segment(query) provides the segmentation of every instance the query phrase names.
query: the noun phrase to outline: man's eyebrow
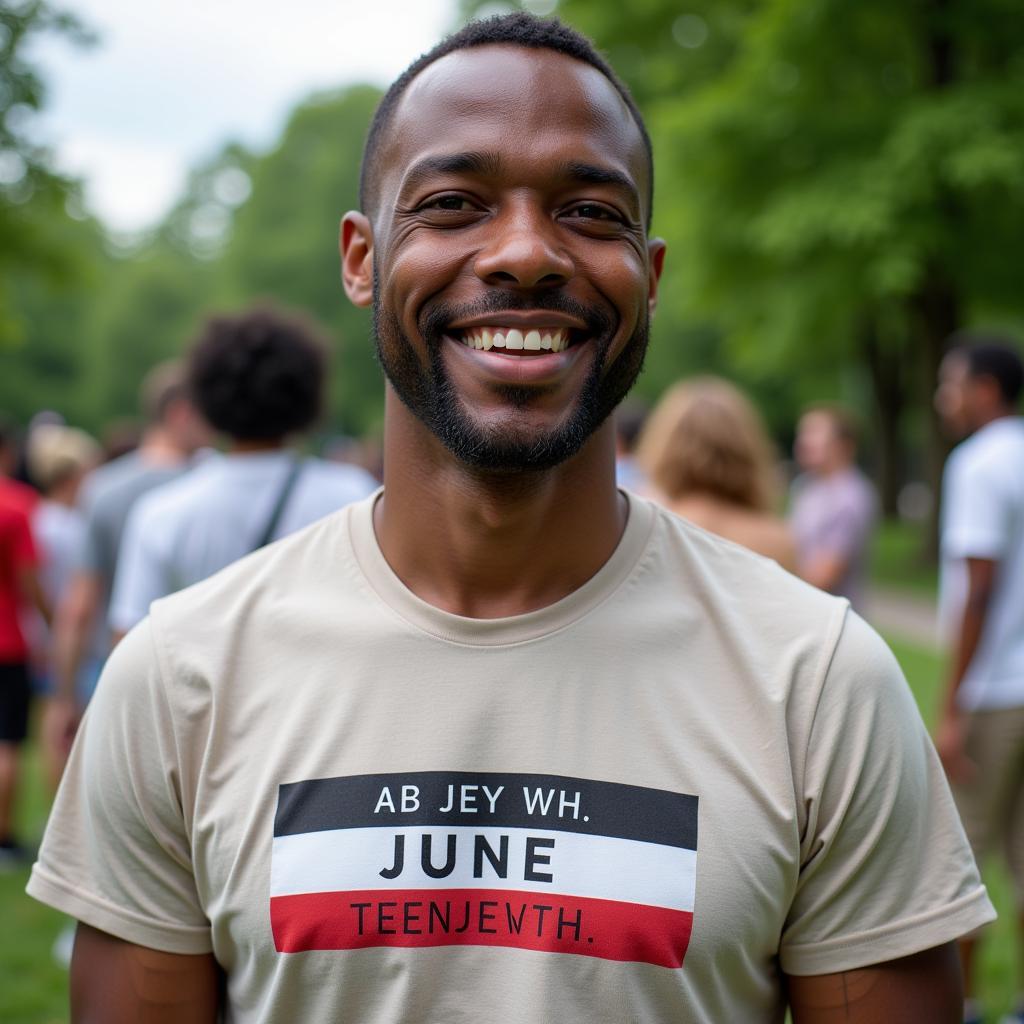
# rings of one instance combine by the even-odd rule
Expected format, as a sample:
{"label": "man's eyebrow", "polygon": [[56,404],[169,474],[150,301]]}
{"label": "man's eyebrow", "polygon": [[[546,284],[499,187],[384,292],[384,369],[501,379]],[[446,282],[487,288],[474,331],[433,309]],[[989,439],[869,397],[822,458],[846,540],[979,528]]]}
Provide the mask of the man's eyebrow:
{"label": "man's eyebrow", "polygon": [[417,162],[408,170],[402,182],[402,189],[407,190],[416,186],[423,180],[437,175],[458,174],[497,175],[500,170],[500,158],[494,153],[469,151],[465,152],[428,156]]}
{"label": "man's eyebrow", "polygon": [[579,162],[570,162],[564,166],[565,176],[575,181],[585,184],[608,184],[617,186],[634,195],[638,195],[638,189],[636,184],[630,176],[618,170],[612,168]]}

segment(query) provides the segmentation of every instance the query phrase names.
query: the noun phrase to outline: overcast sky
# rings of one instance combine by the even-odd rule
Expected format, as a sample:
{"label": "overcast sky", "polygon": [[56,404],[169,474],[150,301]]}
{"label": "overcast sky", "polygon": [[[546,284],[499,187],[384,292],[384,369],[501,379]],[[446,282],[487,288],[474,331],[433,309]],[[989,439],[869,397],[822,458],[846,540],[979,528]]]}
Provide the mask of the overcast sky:
{"label": "overcast sky", "polygon": [[134,231],[156,222],[178,196],[190,166],[218,150],[229,138],[260,148],[274,141],[293,105],[312,91],[363,80],[385,85],[413,59],[434,44],[453,24],[453,0],[212,0],[59,0],[56,5],[73,11],[101,37],[98,45],[82,52],[59,40],[40,40],[31,56],[41,67],[49,89],[45,113],[35,122],[35,132],[53,146],[60,168],[85,178],[89,207],[115,230]]}

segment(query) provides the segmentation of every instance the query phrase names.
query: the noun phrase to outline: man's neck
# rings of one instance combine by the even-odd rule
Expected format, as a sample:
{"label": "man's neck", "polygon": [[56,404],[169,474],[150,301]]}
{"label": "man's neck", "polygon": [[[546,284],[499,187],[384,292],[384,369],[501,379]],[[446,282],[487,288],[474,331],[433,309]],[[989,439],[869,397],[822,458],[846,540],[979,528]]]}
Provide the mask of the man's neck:
{"label": "man's neck", "polygon": [[282,450],[285,446],[285,439],[257,440],[236,439],[231,439],[227,447],[227,452],[234,455],[257,454],[263,454]]}
{"label": "man's neck", "polygon": [[492,618],[516,615],[551,605],[580,587],[599,570],[613,553],[626,524],[626,502],[615,488],[613,427],[610,420],[597,431],[575,457],[545,473],[485,474],[459,463],[389,392],[385,439],[384,495],[376,506],[374,525],[384,557],[405,585],[428,604],[467,617]]}
{"label": "man's neck", "polygon": [[823,466],[818,470],[816,475],[823,479],[830,479],[849,471],[853,463],[847,460],[841,460]]}
{"label": "man's neck", "polygon": [[983,417],[978,423],[973,432],[977,432],[996,422],[1016,417],[1017,413],[1016,408],[1002,407],[993,410],[990,414]]}

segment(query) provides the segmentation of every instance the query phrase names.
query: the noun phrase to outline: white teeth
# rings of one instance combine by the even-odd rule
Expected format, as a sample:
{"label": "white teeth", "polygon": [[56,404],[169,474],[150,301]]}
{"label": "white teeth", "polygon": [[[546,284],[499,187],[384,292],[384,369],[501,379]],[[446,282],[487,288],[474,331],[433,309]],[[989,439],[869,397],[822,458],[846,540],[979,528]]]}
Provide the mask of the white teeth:
{"label": "white teeth", "polygon": [[524,331],[514,328],[503,330],[494,330],[484,327],[466,331],[461,337],[461,342],[469,348],[487,351],[493,348],[519,350],[562,352],[569,346],[569,331],[565,328],[559,328],[551,332],[542,332],[536,329]]}

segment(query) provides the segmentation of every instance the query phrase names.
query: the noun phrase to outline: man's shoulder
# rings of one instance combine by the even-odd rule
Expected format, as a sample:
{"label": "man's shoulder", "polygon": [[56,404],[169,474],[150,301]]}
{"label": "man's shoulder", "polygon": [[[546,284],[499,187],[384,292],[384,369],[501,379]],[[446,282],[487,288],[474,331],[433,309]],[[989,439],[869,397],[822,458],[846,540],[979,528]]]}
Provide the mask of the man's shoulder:
{"label": "man's shoulder", "polygon": [[108,515],[121,516],[125,507],[134,504],[141,494],[175,480],[184,472],[186,465],[151,465],[132,452],[99,469],[95,472],[107,471],[98,479],[92,478],[84,504],[88,515],[92,518]]}
{"label": "man's shoulder", "polygon": [[874,485],[870,479],[858,465],[851,465],[847,472],[843,475],[844,484],[851,490],[855,492],[862,497],[873,498],[875,491]]}
{"label": "man's shoulder", "polygon": [[990,424],[958,444],[950,454],[946,471],[953,476],[972,474],[984,474],[990,470],[1002,478],[1016,462],[1024,465],[1024,418],[1015,417],[1011,420]]}
{"label": "man's shoulder", "polygon": [[677,579],[688,588],[695,587],[698,598],[705,603],[720,601],[731,606],[733,610],[755,618],[772,614],[781,604],[799,608],[812,616],[829,617],[834,615],[838,603],[845,606],[846,602],[813,587],[778,564],[775,560],[711,532],[660,506],[656,506],[655,525],[651,545],[661,575]]}
{"label": "man's shoulder", "polygon": [[117,488],[124,480],[131,479],[137,471],[141,460],[135,451],[127,453],[99,466],[90,473],[83,485],[84,495],[91,501],[97,501],[113,488]]}
{"label": "man's shoulder", "polygon": [[169,475],[167,479],[156,483],[139,495],[132,508],[132,516],[148,525],[173,519],[193,506],[202,506],[207,503],[211,480],[215,474],[217,457],[213,456],[188,471]]}

